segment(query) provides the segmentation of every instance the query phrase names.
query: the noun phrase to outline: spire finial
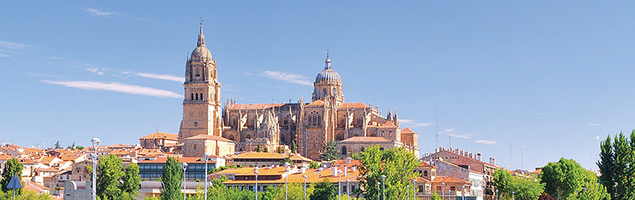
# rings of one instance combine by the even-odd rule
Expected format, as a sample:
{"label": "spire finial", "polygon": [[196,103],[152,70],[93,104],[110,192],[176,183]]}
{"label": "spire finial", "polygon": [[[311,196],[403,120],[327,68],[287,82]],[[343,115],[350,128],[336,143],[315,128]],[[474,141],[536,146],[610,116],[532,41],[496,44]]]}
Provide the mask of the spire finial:
{"label": "spire finial", "polygon": [[198,39],[197,46],[205,46],[205,41],[203,33],[203,19],[201,16],[200,23],[200,31]]}
{"label": "spire finial", "polygon": [[329,52],[327,49],[327,57],[325,61],[325,69],[330,69],[331,67],[331,62]]}

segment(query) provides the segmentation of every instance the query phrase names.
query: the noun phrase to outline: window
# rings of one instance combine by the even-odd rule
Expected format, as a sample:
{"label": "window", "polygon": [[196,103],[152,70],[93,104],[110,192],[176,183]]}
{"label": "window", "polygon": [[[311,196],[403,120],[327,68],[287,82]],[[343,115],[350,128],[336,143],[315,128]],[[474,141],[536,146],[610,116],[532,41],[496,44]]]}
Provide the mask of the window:
{"label": "window", "polygon": [[428,171],[427,170],[423,172],[424,177],[425,176],[428,176]]}
{"label": "window", "polygon": [[453,185],[450,189],[451,191],[455,191],[456,189]]}
{"label": "window", "polygon": [[343,145],[341,152],[342,155],[345,156],[347,155],[347,148],[344,146]]}
{"label": "window", "polygon": [[327,92],[327,90],[325,89],[323,89],[323,95],[326,96]]}
{"label": "window", "polygon": [[443,190],[442,189],[441,186],[437,186],[436,190],[439,191]]}
{"label": "window", "polygon": [[382,147],[380,147],[380,150],[383,151],[385,149]]}
{"label": "window", "polygon": [[191,100],[194,100],[194,93],[191,93]]}

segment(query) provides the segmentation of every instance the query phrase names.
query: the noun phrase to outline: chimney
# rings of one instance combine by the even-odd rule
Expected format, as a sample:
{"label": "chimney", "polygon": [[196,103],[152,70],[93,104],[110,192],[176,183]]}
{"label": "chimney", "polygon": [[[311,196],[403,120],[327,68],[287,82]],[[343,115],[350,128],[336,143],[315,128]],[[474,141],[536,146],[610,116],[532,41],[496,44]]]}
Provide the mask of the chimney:
{"label": "chimney", "polygon": [[343,175],[346,176],[347,174],[347,166],[344,166]]}
{"label": "chimney", "polygon": [[301,168],[301,172],[303,175],[306,171],[306,168],[304,167]]}
{"label": "chimney", "polygon": [[347,164],[350,164],[352,159],[351,157],[347,157],[345,160],[346,165]]}
{"label": "chimney", "polygon": [[496,162],[495,158],[490,158],[489,161],[490,159],[490,164],[496,166]]}
{"label": "chimney", "polygon": [[337,168],[338,167],[334,166],[332,168],[332,174],[333,176],[337,176]]}
{"label": "chimney", "polygon": [[356,171],[356,167],[354,166],[351,167],[352,172],[355,172]]}
{"label": "chimney", "polygon": [[476,155],[477,158],[476,159],[480,161],[481,161],[481,158],[482,156],[480,152],[479,151]]}
{"label": "chimney", "polygon": [[470,155],[467,157],[472,158],[473,158],[473,154],[471,153],[467,154]]}

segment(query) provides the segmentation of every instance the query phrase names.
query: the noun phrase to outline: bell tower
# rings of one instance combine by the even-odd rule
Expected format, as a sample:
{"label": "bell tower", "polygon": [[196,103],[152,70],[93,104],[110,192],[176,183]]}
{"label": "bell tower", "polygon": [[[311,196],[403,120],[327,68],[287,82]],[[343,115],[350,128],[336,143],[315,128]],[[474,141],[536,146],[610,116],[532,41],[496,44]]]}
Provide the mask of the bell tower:
{"label": "bell tower", "polygon": [[216,63],[209,50],[206,46],[203,31],[203,25],[201,20],[200,31],[198,37],[197,46],[186,61],[185,79],[184,86],[183,117],[180,128],[179,135],[179,143],[183,143],[184,139],[201,134],[217,136],[221,136],[221,108],[220,91],[221,85],[218,80]]}

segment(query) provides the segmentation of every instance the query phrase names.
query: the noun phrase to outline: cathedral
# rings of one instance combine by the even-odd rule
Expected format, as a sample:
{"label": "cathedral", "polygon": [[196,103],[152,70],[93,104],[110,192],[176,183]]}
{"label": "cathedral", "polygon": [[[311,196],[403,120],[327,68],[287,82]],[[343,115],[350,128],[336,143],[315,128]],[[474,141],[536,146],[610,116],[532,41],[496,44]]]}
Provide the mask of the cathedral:
{"label": "cathedral", "polygon": [[404,147],[418,156],[417,134],[406,128],[401,130],[396,110],[394,114],[390,111],[386,117],[382,116],[377,108],[358,102],[345,102],[343,91],[343,84],[339,74],[334,70],[328,53],[322,71],[318,73],[315,79],[311,102],[306,102],[302,99],[295,103],[241,104],[229,99],[221,108],[220,86],[215,60],[206,46],[201,23],[197,46],[187,60],[184,85],[183,118],[178,136],[180,151],[186,156],[200,156],[204,153],[220,156],[246,151],[254,151],[258,148],[272,152],[281,150],[286,152],[293,144],[297,148],[297,152],[312,159],[318,160],[325,142],[332,140],[336,141],[343,157],[348,157],[363,150],[377,141],[388,147]]}

